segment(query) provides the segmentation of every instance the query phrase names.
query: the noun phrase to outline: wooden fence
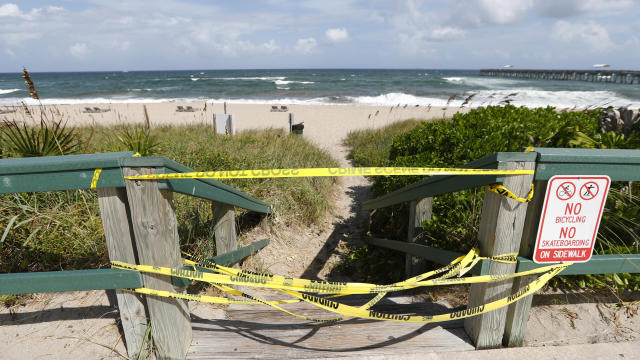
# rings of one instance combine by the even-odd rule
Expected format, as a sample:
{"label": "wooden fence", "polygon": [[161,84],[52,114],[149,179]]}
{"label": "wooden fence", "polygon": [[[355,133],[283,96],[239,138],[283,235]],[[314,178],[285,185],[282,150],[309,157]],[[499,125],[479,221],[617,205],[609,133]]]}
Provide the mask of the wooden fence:
{"label": "wooden fence", "polygon": [[[189,179],[154,181],[125,180],[123,176],[180,172],[192,172],[193,170],[163,157],[134,157],[132,152],[11,159],[0,159],[0,193],[35,192],[97,188],[104,231],[110,260],[132,263],[172,267],[182,267],[173,197],[175,192],[210,200],[212,204],[217,255],[213,260],[220,264],[230,265],[266,246],[267,239],[237,250],[234,206],[265,214],[271,213],[271,206],[238,190],[214,180]],[[136,359],[149,324],[159,358],[184,358],[191,342],[191,323],[187,303],[183,300],[140,295],[116,289],[119,310],[128,356]],[[185,285],[184,281],[166,276],[143,274],[136,271],[109,269],[7,274],[0,274],[0,294],[10,294],[146,287],[173,292]],[[102,169],[96,182],[96,169]]]}
{"label": "wooden fence", "polygon": [[[555,175],[609,175],[612,181],[640,181],[640,150],[610,150],[535,148],[533,152],[499,152],[462,166],[468,168],[499,169],[535,169],[535,175],[499,176],[435,176],[412,184],[364,203],[362,208],[369,210],[410,202],[410,216],[407,242],[374,238],[365,239],[371,244],[407,253],[406,275],[412,275],[420,271],[418,258],[444,265],[461,255],[455,251],[439,249],[416,243],[421,224],[430,218],[432,198],[439,195],[496,183],[500,183],[516,194],[527,194],[533,182],[535,186],[534,197],[530,203],[521,203],[487,190],[485,192],[478,237],[482,257],[514,252],[519,252],[518,264],[510,264],[482,262],[471,271],[475,274],[503,274],[533,269],[541,266],[530,260],[535,242],[548,180]],[[519,346],[523,343],[532,295],[505,308],[500,309],[465,320],[465,329],[477,348],[492,348],[502,346]],[[618,273],[640,273],[640,254],[618,254],[614,255],[594,255],[589,262],[574,264],[563,271],[562,275]],[[487,284],[475,284],[471,286],[469,297],[469,308],[510,295],[536,278],[529,276]]]}
{"label": "wooden fence", "polygon": [[[97,188],[109,259],[123,262],[171,267],[181,266],[176,219],[172,201],[173,191],[210,200],[214,214],[216,247],[219,255],[214,258],[217,263],[227,265],[234,263],[264,247],[269,241],[264,240],[237,250],[234,206],[265,214],[272,212],[269,205],[217,181],[196,179],[177,179],[157,181],[125,180],[124,176],[130,175],[194,171],[184,166],[162,157],[134,157],[132,152],[117,153],[0,160],[0,193],[32,192]],[[483,257],[519,251],[520,256],[517,265],[483,261],[471,271],[476,274],[506,274],[538,267],[530,259],[547,182],[554,175],[609,175],[613,181],[640,181],[640,150],[601,150],[536,148],[533,152],[511,153],[497,153],[467,164],[466,168],[503,169],[535,169],[535,175],[497,176],[435,176],[364,203],[364,208],[369,210],[407,202],[411,203],[408,242],[369,238],[369,243],[407,253],[407,273],[412,274],[421,269],[419,258],[445,265],[460,255],[455,251],[430,247],[416,242],[420,226],[431,215],[431,199],[438,195],[501,182],[515,194],[526,194],[534,182],[536,189],[532,203],[523,203],[486,191],[478,236]],[[184,358],[191,340],[191,326],[188,308],[183,300],[137,295],[126,291],[116,290],[128,355],[134,359],[141,347],[146,329],[150,325],[159,358]],[[87,270],[10,274],[0,274],[0,294],[148,287],[159,290],[175,291],[187,283],[175,278],[114,269]],[[478,349],[503,345],[516,346],[521,345],[531,303],[530,296],[505,308],[467,319],[465,328]],[[630,255],[595,255],[589,263],[571,265],[563,274],[640,273],[640,254]],[[490,283],[471,285],[469,307],[510,295],[531,281],[532,276]],[[91,186],[98,168],[102,170],[95,186]]]}

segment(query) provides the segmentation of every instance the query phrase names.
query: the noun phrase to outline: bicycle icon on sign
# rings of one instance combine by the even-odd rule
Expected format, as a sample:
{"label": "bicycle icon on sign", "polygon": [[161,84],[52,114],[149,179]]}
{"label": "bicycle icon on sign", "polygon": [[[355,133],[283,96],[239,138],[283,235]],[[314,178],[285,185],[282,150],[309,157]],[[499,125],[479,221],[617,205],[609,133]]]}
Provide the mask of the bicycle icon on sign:
{"label": "bicycle icon on sign", "polygon": [[556,190],[556,194],[558,199],[563,200],[568,200],[572,198],[576,191],[576,189],[575,185],[571,182],[565,182],[561,184],[560,184]]}

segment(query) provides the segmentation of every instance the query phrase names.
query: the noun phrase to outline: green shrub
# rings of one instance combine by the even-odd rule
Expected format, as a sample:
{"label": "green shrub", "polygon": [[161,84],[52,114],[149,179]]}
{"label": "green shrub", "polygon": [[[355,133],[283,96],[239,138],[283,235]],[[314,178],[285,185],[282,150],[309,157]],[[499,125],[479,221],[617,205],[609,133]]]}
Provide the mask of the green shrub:
{"label": "green shrub", "polygon": [[352,149],[347,157],[357,165],[366,167],[387,165],[390,161],[389,156],[389,152],[394,139],[397,135],[405,133],[415,128],[422,121],[418,120],[408,120],[397,122],[379,129],[366,129],[353,131],[348,134],[343,143]]}
{"label": "green shrub", "polygon": [[[499,151],[520,151],[527,146],[548,147],[609,147],[613,148],[638,147],[634,136],[624,137],[621,133],[600,134],[597,120],[601,110],[559,113],[552,107],[535,109],[519,108],[509,105],[502,107],[492,107],[476,109],[464,114],[456,114],[452,119],[421,123],[413,130],[395,137],[393,143],[388,149],[389,159],[373,166],[456,167]],[[459,251],[467,251],[476,244],[480,213],[484,191],[477,188],[436,197],[433,202],[433,218],[424,224],[427,245]],[[600,229],[596,249],[596,253],[639,253],[640,216],[638,208],[638,189],[617,183],[612,187]],[[404,204],[376,210],[372,223],[372,231],[376,236],[402,240],[406,237],[408,206]],[[633,289],[640,285],[640,275],[620,275],[612,276],[565,277],[561,280],[575,285],[595,287],[605,284]],[[376,177],[372,179],[374,196],[378,196],[403,187],[422,178],[405,176],[401,177]],[[381,263],[385,261],[375,258],[381,254],[360,250],[356,257],[374,256],[368,260],[374,263]],[[386,282],[400,279],[387,277],[388,271],[378,278]],[[361,149],[355,148],[351,151],[357,153]]]}

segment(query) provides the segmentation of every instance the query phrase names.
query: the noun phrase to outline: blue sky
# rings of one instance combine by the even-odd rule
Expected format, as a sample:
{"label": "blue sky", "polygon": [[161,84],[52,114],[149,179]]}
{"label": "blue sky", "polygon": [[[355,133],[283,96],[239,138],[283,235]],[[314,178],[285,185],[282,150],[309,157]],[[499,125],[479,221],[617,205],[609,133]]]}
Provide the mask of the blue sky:
{"label": "blue sky", "polygon": [[609,63],[615,68],[640,69],[640,0],[410,0],[406,1],[306,0],[294,1],[274,0],[252,1],[158,0],[128,1],[108,0],[0,1],[0,72],[17,72],[24,65],[32,71],[158,70],[167,69],[310,68],[422,68],[473,69],[511,64],[520,68],[587,68],[596,63]]}

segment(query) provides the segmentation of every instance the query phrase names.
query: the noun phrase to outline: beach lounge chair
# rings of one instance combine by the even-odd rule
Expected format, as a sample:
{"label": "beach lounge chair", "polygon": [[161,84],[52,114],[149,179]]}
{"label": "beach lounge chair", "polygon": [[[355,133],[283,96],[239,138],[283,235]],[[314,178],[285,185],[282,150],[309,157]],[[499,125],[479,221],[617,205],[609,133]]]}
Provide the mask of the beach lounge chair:
{"label": "beach lounge chair", "polygon": [[281,106],[281,111],[286,112],[288,111],[288,107],[284,105]]}
{"label": "beach lounge chair", "polygon": [[94,112],[99,113],[107,112],[111,110],[109,109],[103,109],[98,107],[94,107]]}
{"label": "beach lounge chair", "polygon": [[276,105],[272,105],[271,108],[271,110],[269,111],[274,112],[278,112],[279,110],[278,106]]}
{"label": "beach lounge chair", "polygon": [[93,113],[95,112],[92,108],[88,107],[83,108],[86,109],[82,112],[87,113]]}
{"label": "beach lounge chair", "polygon": [[185,110],[183,106],[177,106],[176,112],[184,112]]}
{"label": "beach lounge chair", "polygon": [[185,110],[183,111],[190,112],[194,112],[197,110],[195,109],[191,106],[186,106]]}

